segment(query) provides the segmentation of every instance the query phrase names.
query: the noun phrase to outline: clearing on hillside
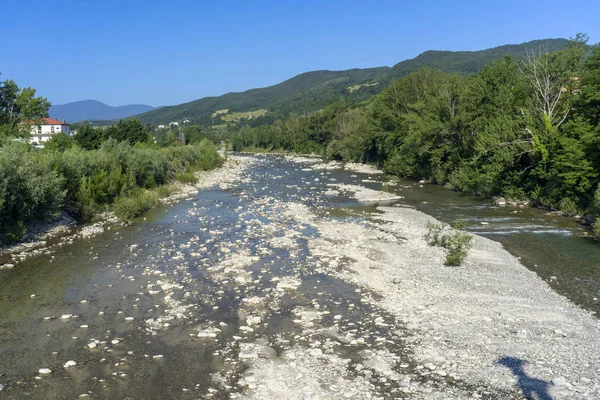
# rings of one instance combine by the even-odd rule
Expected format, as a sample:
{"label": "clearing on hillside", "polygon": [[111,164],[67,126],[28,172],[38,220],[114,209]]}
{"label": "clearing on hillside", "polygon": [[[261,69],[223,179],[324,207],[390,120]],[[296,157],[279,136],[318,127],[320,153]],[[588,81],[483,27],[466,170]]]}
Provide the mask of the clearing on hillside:
{"label": "clearing on hillside", "polygon": [[357,90],[358,90],[363,87],[366,87],[375,86],[379,84],[379,82],[373,82],[375,83],[360,84],[348,87],[349,92],[352,93]]}

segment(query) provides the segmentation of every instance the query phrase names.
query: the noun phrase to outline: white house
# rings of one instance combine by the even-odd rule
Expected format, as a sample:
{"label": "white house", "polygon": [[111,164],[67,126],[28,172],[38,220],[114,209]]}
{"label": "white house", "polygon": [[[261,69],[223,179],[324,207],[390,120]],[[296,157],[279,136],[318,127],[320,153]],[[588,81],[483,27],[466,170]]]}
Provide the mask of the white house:
{"label": "white house", "polygon": [[31,124],[31,137],[30,141],[33,143],[42,144],[49,140],[52,136],[58,133],[64,133],[70,137],[70,125],[64,121],[62,121],[50,118],[43,118],[41,124]]}

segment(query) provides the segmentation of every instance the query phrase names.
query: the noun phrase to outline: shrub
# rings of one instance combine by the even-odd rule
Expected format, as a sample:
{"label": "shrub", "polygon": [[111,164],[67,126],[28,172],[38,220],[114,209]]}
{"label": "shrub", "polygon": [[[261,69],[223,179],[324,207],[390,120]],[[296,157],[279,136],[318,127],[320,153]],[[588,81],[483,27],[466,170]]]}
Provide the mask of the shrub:
{"label": "shrub", "polygon": [[438,224],[428,220],[427,226],[428,231],[425,237],[429,244],[433,246],[440,246],[446,249],[446,265],[454,266],[458,266],[462,264],[472,246],[472,235],[465,231],[466,224],[462,220],[455,223],[454,229],[450,229],[448,225],[443,223]]}
{"label": "shrub", "polygon": [[76,211],[78,218],[82,221],[86,221],[90,220],[97,210],[97,205],[94,200],[92,191],[91,187],[90,178],[86,177],[83,177],[77,194]]}
{"label": "shrub", "polygon": [[[223,161],[212,142],[206,139],[195,145],[181,145],[163,148],[147,144],[136,144],[133,148],[127,141],[121,142],[111,138],[103,142],[98,149],[85,150],[71,143],[58,146],[65,141],[61,139],[54,142],[57,146],[49,146],[42,151],[32,151],[28,144],[15,141],[4,141],[0,143],[0,240],[4,243],[21,240],[25,236],[27,224],[33,221],[51,219],[64,210],[70,211],[83,221],[91,219],[96,212],[114,204],[116,212],[128,221],[155,204],[157,194],[140,190],[164,186],[175,178],[185,183],[195,183],[194,171],[212,169],[221,165]],[[164,192],[170,189],[160,189]]]}
{"label": "shrub", "polygon": [[120,218],[126,221],[130,221],[153,207],[158,203],[158,195],[156,192],[145,190],[136,190],[127,195],[118,197],[115,201],[113,207],[115,214]]}
{"label": "shrub", "polygon": [[186,184],[196,184],[198,180],[193,172],[192,172],[188,170],[186,171],[181,171],[176,174],[176,179],[180,182]]}
{"label": "shrub", "polygon": [[3,242],[20,240],[25,234],[22,226],[33,220],[48,220],[56,216],[62,208],[66,192],[63,188],[64,179],[58,172],[53,169],[54,160],[51,155],[30,151],[29,145],[16,142],[4,144],[0,151],[0,238]]}

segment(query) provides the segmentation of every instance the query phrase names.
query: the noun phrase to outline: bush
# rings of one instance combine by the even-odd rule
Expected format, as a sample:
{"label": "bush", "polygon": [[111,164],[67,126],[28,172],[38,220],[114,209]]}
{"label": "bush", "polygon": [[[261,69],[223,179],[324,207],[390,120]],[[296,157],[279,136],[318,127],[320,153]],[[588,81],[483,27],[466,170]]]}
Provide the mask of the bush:
{"label": "bush", "polygon": [[443,223],[438,224],[428,220],[427,226],[428,231],[425,237],[429,244],[433,246],[440,246],[447,250],[446,259],[446,265],[454,266],[458,266],[462,264],[472,246],[472,235],[465,231],[466,224],[462,221],[456,221],[454,229],[450,229],[448,225]]}
{"label": "bush", "polygon": [[221,165],[223,161],[212,142],[206,139],[195,145],[181,145],[163,148],[147,144],[131,146],[128,141],[120,142],[114,139],[108,139],[95,150],[84,150],[76,145],[60,145],[58,138],[54,146],[49,146],[42,151],[32,151],[28,144],[14,141],[0,142],[0,242],[5,243],[21,240],[25,236],[27,224],[33,221],[51,219],[64,210],[71,212],[84,222],[91,219],[95,213],[114,204],[115,211],[126,220],[130,220],[155,204],[157,195],[141,190],[164,186],[175,178],[185,183],[195,183],[194,171],[212,169]]}
{"label": "bush", "polygon": [[0,148],[0,239],[3,243],[21,240],[26,233],[23,228],[27,222],[34,220],[49,220],[56,216],[61,210],[66,193],[63,188],[64,178],[58,172],[53,169],[54,162],[53,155],[31,151],[29,145],[16,142],[11,142]]}
{"label": "bush", "polygon": [[177,173],[176,175],[176,179],[180,182],[184,184],[196,184],[198,180],[193,172],[189,171],[182,171]]}
{"label": "bush", "polygon": [[118,197],[115,201],[113,207],[115,214],[120,218],[126,221],[130,221],[144,212],[151,209],[153,207],[158,203],[158,195],[156,192],[145,190],[136,190],[126,196]]}

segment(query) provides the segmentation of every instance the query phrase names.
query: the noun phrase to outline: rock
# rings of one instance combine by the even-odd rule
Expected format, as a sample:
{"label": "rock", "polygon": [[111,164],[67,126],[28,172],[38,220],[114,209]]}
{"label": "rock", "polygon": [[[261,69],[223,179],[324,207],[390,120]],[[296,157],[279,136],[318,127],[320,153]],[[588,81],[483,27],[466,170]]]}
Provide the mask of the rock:
{"label": "rock", "polygon": [[2,391],[3,390],[5,386],[2,384],[0,384],[0,391]]}
{"label": "rock", "polygon": [[63,366],[65,369],[68,368],[78,365],[77,364],[75,361],[71,360],[69,361],[67,361]]}
{"label": "rock", "polygon": [[567,383],[566,379],[564,377],[560,376],[560,377],[553,378],[551,381],[553,385],[558,387],[563,386],[565,386]]}
{"label": "rock", "polygon": [[70,319],[74,316],[71,314],[63,314],[61,317],[61,319],[66,320]]}
{"label": "rock", "polygon": [[247,360],[258,359],[259,355],[256,346],[253,344],[245,343],[241,343],[240,346],[240,351],[238,355],[238,358],[243,360]]}
{"label": "rock", "polygon": [[9,263],[2,265],[0,268],[1,269],[10,269],[14,268],[14,264],[10,263]]}
{"label": "rock", "polygon": [[41,375],[47,375],[52,374],[53,371],[51,369],[47,368],[42,368],[38,370],[38,373]]}
{"label": "rock", "polygon": [[86,346],[91,349],[93,349],[97,347],[97,343],[93,342],[90,343]]}
{"label": "rock", "polygon": [[446,358],[442,356],[437,356],[433,358],[432,362],[436,364],[442,364],[446,362]]}
{"label": "rock", "polygon": [[506,206],[507,202],[505,198],[501,197],[494,201],[494,204],[502,206]]}
{"label": "rock", "polygon": [[405,379],[403,380],[399,382],[398,381],[398,386],[402,388],[408,387],[410,383],[410,381],[409,379]]}

